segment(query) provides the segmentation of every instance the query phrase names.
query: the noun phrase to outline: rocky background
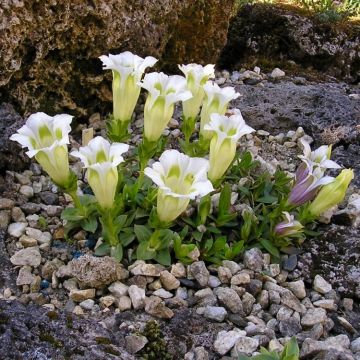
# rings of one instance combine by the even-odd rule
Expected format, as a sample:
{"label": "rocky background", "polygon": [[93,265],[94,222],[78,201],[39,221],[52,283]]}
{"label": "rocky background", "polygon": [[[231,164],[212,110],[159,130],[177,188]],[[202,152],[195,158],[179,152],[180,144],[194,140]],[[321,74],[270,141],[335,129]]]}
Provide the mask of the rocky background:
{"label": "rocky background", "polygon": [[233,0],[161,0],[139,0],[133,1],[111,0],[96,0],[92,1],[74,0],[56,1],[6,0],[0,2],[0,101],[11,102],[21,114],[28,114],[40,108],[46,112],[66,111],[78,115],[86,115],[103,109],[104,104],[111,102],[110,71],[106,75],[108,81],[104,81],[105,73],[98,58],[101,54],[116,53],[128,50],[142,56],[151,55],[161,60],[160,64],[162,68],[173,68],[179,63],[197,62],[202,63],[215,63],[226,41],[228,25],[233,6]]}

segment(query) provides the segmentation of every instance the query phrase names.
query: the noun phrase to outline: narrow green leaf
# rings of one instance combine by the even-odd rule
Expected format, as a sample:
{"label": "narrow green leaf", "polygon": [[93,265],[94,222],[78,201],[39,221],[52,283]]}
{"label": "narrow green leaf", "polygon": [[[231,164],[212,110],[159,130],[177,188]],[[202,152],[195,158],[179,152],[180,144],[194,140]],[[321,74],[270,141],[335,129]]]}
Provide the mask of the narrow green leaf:
{"label": "narrow green leaf", "polygon": [[276,258],[280,258],[280,254],[279,251],[269,240],[265,239],[260,239],[260,244],[272,255]]}

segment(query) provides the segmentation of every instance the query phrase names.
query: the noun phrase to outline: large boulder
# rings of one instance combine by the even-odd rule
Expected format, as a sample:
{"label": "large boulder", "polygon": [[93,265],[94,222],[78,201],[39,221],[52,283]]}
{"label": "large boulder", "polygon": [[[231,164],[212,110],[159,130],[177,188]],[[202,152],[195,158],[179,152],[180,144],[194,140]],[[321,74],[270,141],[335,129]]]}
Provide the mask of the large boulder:
{"label": "large boulder", "polygon": [[360,80],[360,25],[348,22],[340,25],[333,21],[326,21],[323,17],[316,15],[311,16],[300,10],[279,5],[256,4],[242,6],[237,15],[233,17],[229,29],[228,42],[222,53],[220,64],[225,68],[241,66],[245,63],[274,67],[279,65],[284,66],[290,60],[306,67],[310,66],[318,70],[325,71],[333,75],[356,82]]}
{"label": "large boulder", "polygon": [[0,98],[15,105],[17,110],[26,115],[38,109],[51,113],[65,111],[78,115],[85,115],[94,111],[108,110],[111,97],[111,71],[103,72],[99,56],[103,54],[114,53],[129,50],[141,56],[151,55],[160,59],[159,68],[174,69],[177,63],[215,63],[226,40],[229,20],[233,7],[234,0],[138,0],[134,1],[112,0],[85,1],[81,0],[21,1],[4,0],[0,4]]}

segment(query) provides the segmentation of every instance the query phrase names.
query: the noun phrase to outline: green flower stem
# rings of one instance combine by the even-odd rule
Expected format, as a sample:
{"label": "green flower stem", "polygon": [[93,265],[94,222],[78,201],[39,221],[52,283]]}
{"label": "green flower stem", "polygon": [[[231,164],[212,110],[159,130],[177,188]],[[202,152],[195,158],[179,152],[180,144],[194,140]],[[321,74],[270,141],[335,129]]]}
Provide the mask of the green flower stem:
{"label": "green flower stem", "polygon": [[187,146],[190,142],[190,138],[193,133],[195,128],[196,118],[183,118],[183,121],[181,129],[184,135],[185,139],[185,143]]}
{"label": "green flower stem", "polygon": [[113,115],[107,122],[107,133],[110,140],[114,142],[123,142],[129,139],[130,135],[128,131],[128,127],[131,121],[131,119],[124,121],[118,120],[120,119],[115,119]]}
{"label": "green flower stem", "polygon": [[100,218],[102,226],[102,235],[105,241],[111,245],[109,246],[115,247],[119,242],[118,234],[118,230],[114,222],[114,217],[112,213],[111,209],[105,209],[101,211],[101,216]]}
{"label": "green flower stem", "polygon": [[68,191],[68,193],[71,197],[73,201],[76,208],[81,209],[82,209],[82,205],[79,197],[76,190],[72,190],[74,191]]}

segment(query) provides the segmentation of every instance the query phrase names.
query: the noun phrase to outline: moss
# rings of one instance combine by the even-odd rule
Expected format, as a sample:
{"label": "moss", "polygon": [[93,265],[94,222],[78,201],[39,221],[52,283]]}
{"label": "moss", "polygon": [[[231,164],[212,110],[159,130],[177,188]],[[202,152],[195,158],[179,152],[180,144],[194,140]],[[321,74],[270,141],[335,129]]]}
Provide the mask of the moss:
{"label": "moss", "polygon": [[116,356],[119,356],[120,354],[120,352],[114,348],[114,347],[110,345],[106,345],[105,347],[104,345],[104,351],[109,354]]}
{"label": "moss", "polygon": [[54,346],[56,348],[61,348],[63,347],[63,343],[55,338],[55,337],[48,333],[43,331],[44,332],[40,332],[39,337],[40,340],[44,342],[47,342]]}
{"label": "moss", "polygon": [[67,328],[72,329],[73,327],[73,319],[71,314],[69,313],[67,314],[66,315],[66,324]]}
{"label": "moss", "polygon": [[49,311],[47,314],[48,318],[53,321],[58,320],[59,318],[59,316],[57,312],[55,311]]}
{"label": "moss", "polygon": [[0,325],[3,324],[8,324],[9,320],[9,318],[7,316],[0,313]]}
{"label": "moss", "polygon": [[146,325],[144,330],[142,334],[148,339],[148,342],[139,354],[140,358],[144,360],[156,360],[160,359],[165,360],[171,360],[172,356],[168,353],[167,349],[167,345],[160,330],[158,323],[154,321],[149,321]]}
{"label": "moss", "polygon": [[103,337],[96,337],[95,339],[97,343],[97,344],[101,344],[108,345],[112,343],[112,342],[109,338]]}

